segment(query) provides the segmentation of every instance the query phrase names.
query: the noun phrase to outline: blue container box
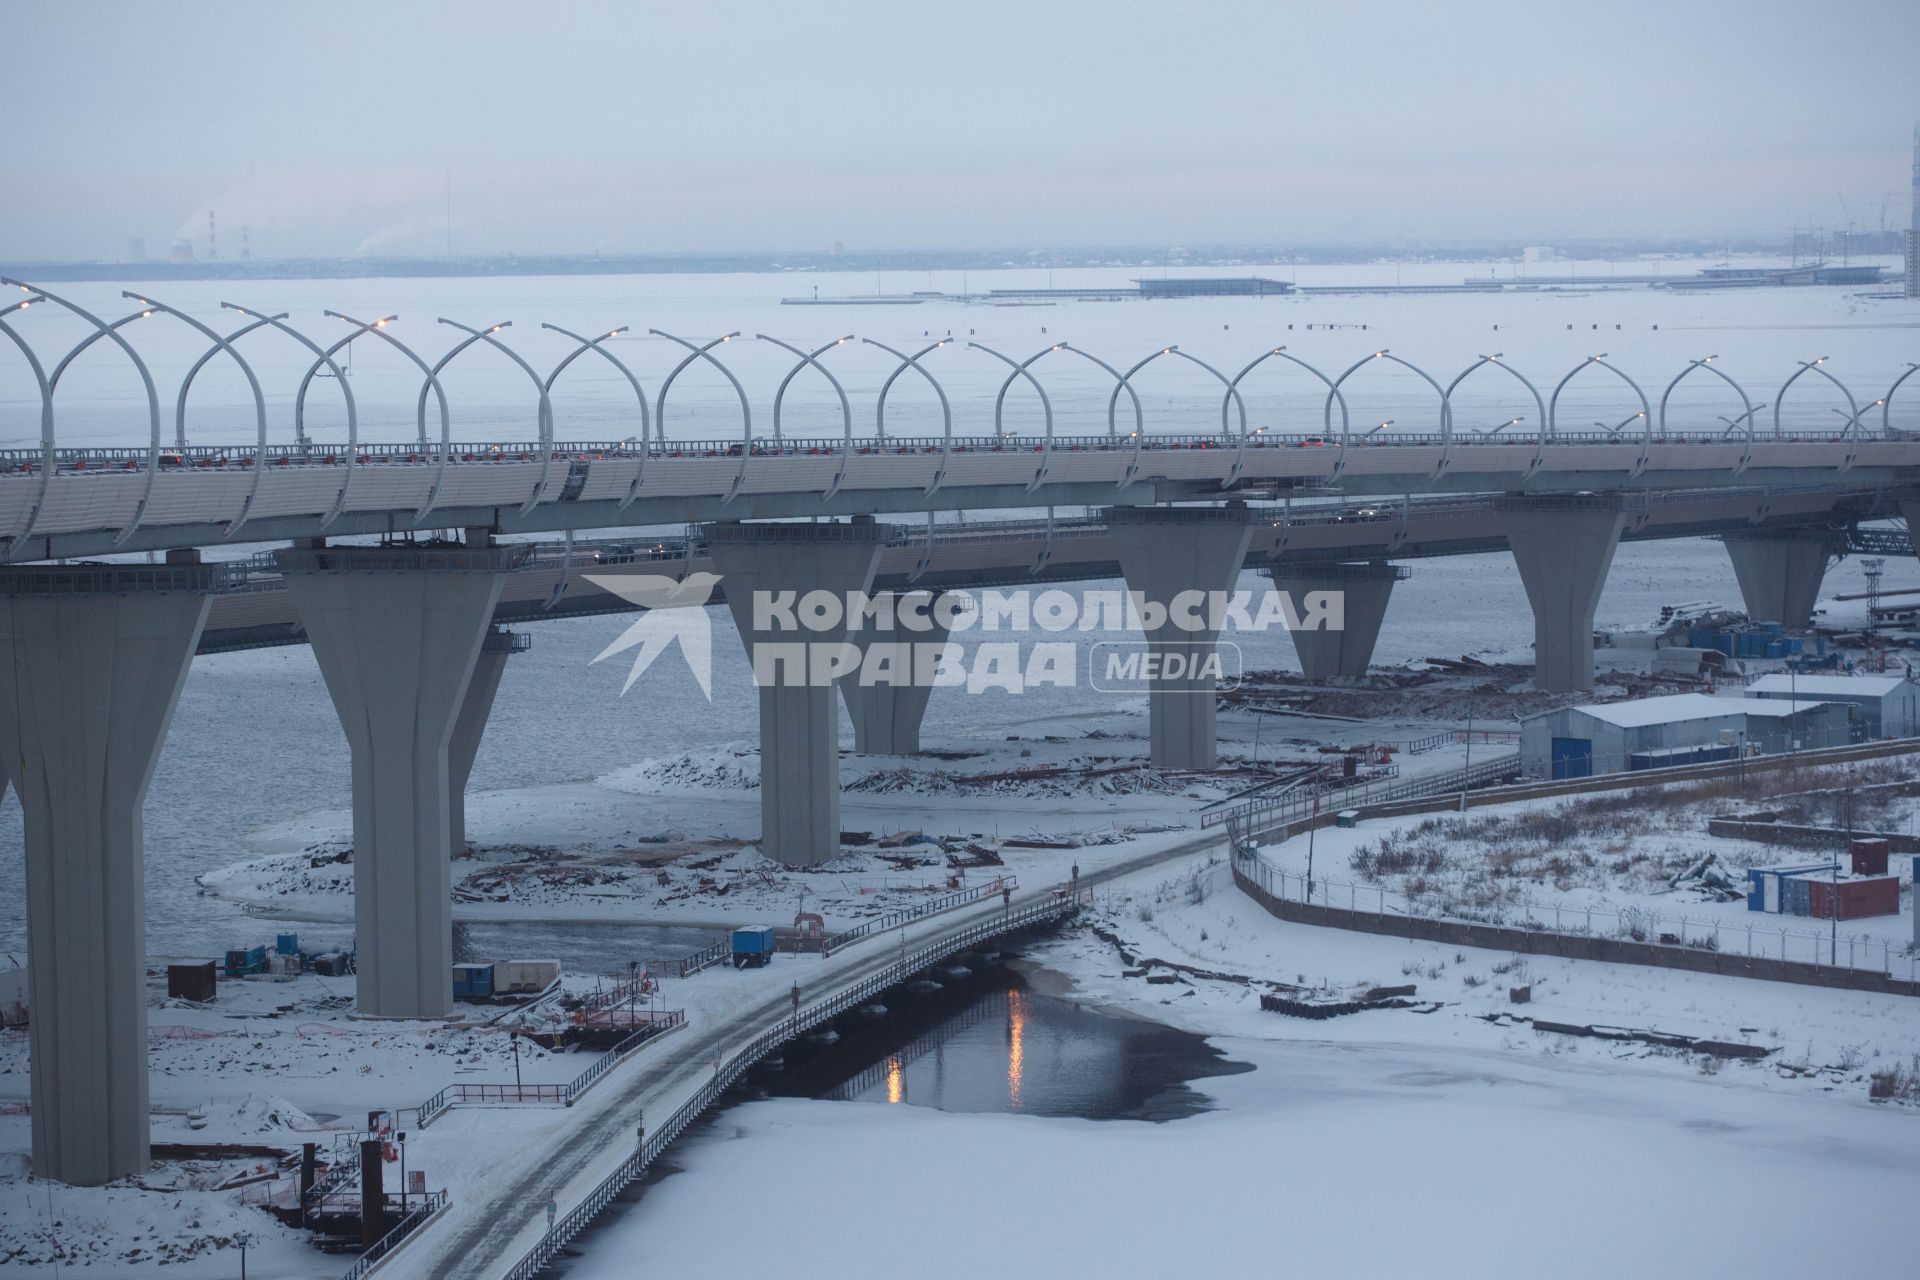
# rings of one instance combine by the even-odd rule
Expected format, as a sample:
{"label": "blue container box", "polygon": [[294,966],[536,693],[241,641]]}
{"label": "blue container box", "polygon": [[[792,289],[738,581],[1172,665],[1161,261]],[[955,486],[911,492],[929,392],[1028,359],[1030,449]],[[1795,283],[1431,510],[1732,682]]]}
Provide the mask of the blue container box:
{"label": "blue container box", "polygon": [[732,933],[732,949],[735,955],[767,955],[773,953],[775,946],[775,931],[769,926],[738,927]]}
{"label": "blue container box", "polygon": [[493,966],[489,964],[462,963],[454,965],[452,972],[452,993],[455,998],[484,998],[493,995]]}
{"label": "blue container box", "polygon": [[1803,917],[1809,916],[1811,912],[1810,881],[1800,876],[1783,877],[1781,898],[1783,913]]}
{"label": "blue container box", "polygon": [[276,943],[276,953],[283,956],[295,956],[300,955],[297,934],[291,933],[277,934]]}

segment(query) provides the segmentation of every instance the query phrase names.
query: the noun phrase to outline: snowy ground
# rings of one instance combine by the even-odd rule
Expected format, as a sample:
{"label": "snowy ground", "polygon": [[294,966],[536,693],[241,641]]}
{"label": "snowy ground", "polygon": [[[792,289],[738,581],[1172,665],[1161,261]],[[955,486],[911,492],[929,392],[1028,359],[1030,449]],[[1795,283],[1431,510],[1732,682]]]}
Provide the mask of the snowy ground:
{"label": "snowy ground", "polygon": [[[1226,886],[1216,865],[1203,900],[1187,902],[1190,874],[1164,870],[1110,890],[1106,921],[1137,949],[1202,967],[1332,986],[1415,981],[1444,1008],[1307,1024],[1261,1013],[1240,983],[1145,986],[1097,939],[1074,936],[1041,954],[1087,996],[1210,1034],[1260,1070],[1206,1083],[1222,1111],[1158,1128],[776,1103],[734,1111],[725,1130],[749,1141],[700,1143],[639,1216],[645,1239],[601,1255],[599,1274],[693,1274],[770,1257],[769,1240],[853,1239],[865,1256],[908,1257],[933,1208],[962,1223],[920,1275],[1042,1269],[1158,1276],[1230,1263],[1247,1272],[1447,1274],[1462,1248],[1500,1241],[1512,1273],[1815,1274],[1896,1269],[1891,1231],[1916,1191],[1913,1113],[1864,1103],[1864,1072],[1920,1050],[1913,1008],[1886,998],[1623,967],[1498,956],[1280,924]],[[681,671],[659,668],[624,701],[620,664],[589,665],[627,620],[587,618],[532,627],[534,650],[512,661],[474,772],[467,827],[483,851],[463,872],[458,918],[721,923],[815,910],[850,923],[953,871],[885,862],[927,848],[861,849],[826,872],[769,878],[738,846],[756,831],[758,795],[743,783],[756,703],[730,621],[719,611],[711,701]],[[896,345],[950,329],[1008,349],[1067,339],[1114,359],[1175,340],[1218,363],[1275,341],[1331,367],[1383,345],[1436,368],[1464,368],[1491,336],[1539,381],[1584,359],[1599,336],[1649,386],[1713,349],[1759,398],[1816,348],[1869,399],[1910,360],[1914,308],[1830,289],[1727,294],[1588,293],[984,308],[862,309],[846,324]],[[202,959],[273,935],[243,903],[291,910],[309,951],[350,940],[343,864],[303,865],[346,842],[347,750],[308,650],[231,653],[195,662],[146,805],[149,951]],[[932,699],[926,745],[979,755],[910,766],[847,760],[843,827],[880,834],[919,831],[990,846],[1028,886],[1169,845],[1220,785],[956,784],[954,777],[1144,755],[1144,701],[1077,690]],[[359,1022],[346,1012],[349,982],[225,983],[213,1009],[153,1008],[155,1140],[292,1145],[451,1083],[511,1079],[508,1038],[484,1027]],[[156,1165],[142,1189],[70,1190],[24,1179],[26,1040],[0,1032],[0,1262],[87,1261],[98,1276],[237,1275],[236,1232],[254,1233],[249,1275],[320,1276],[340,1271],[225,1190],[250,1164]],[[634,321],[686,332],[844,330],[840,312],[778,308],[790,276],[540,280],[262,282],[244,302],[314,320],[320,306],[401,311],[414,329],[430,315],[523,310],[517,340],[540,344],[539,318],[587,331]],[[1405,669],[1431,657],[1530,662],[1531,618],[1509,556],[1423,560],[1396,590],[1375,662]],[[1222,712],[1225,754],[1269,766],[1335,743],[1394,742],[1518,711],[1519,677],[1494,690],[1443,681],[1404,693],[1324,691],[1316,710],[1377,717],[1366,723]],[[1621,546],[1597,613],[1601,627],[1642,627],[1674,600],[1738,599],[1724,551],[1693,541]],[[550,1111],[457,1110],[418,1139],[431,1186],[479,1187],[543,1156]],[[1703,1073],[1696,1062],[1482,1022],[1524,971],[1541,1015],[1778,1044],[1768,1063]],[[62,391],[61,443],[123,439],[126,391],[103,348],[78,362]],[[461,373],[456,435],[532,438],[522,374],[503,361]],[[412,430],[413,372],[368,347],[354,365],[366,439],[401,438]],[[618,436],[633,429],[625,381],[579,366],[556,403],[561,436]],[[663,1002],[708,1025],[754,1007],[795,970],[669,982]],[[1349,382],[1355,418],[1424,431],[1433,411],[1426,384],[1388,370]],[[196,386],[190,439],[251,441],[245,384],[217,361]],[[1142,392],[1154,430],[1218,417],[1208,375],[1164,361]],[[1063,431],[1104,431],[1105,375],[1082,361],[1046,373]],[[1249,393],[1258,423],[1318,429],[1319,384],[1277,368]],[[676,386],[675,435],[737,432],[727,384],[695,368]],[[984,429],[1002,371],[985,357],[941,367],[964,431]],[[0,853],[0,954],[25,952],[23,863]],[[1618,420],[1622,388],[1579,377],[1562,400],[1563,421]],[[1462,423],[1534,412],[1483,374],[1456,398]],[[566,952],[581,982],[632,959],[626,934]],[[31,443],[33,392],[0,366],[0,406],[19,443]],[[185,325],[151,331],[163,385],[199,353]],[[258,354],[276,423],[300,354],[267,343]],[[1243,640],[1248,671],[1297,671],[1291,641],[1276,633]],[[904,387],[887,421],[899,433],[939,429],[931,397]],[[1674,393],[1676,423],[1735,411],[1695,378]],[[572,1079],[587,1059],[521,1047],[528,1082]],[[838,430],[837,405],[795,391],[788,431]],[[787,367],[767,344],[736,344],[755,393]],[[913,1151],[915,1177],[859,1176],[857,1194],[795,1170],[902,1168]],[[844,1253],[782,1250],[792,1274],[848,1274]],[[1827,422],[1833,396],[1803,382],[1787,422]],[[1753,1230],[1801,1220],[1812,1202],[1855,1217],[1834,1229]],[[222,286],[180,284],[166,300],[212,316]],[[656,386],[666,344],[635,338],[627,354]],[[1076,849],[1009,851],[1008,836],[1075,836]],[[0,851],[20,848],[20,809],[0,799]],[[1865,589],[1856,559],[1828,573],[1828,594]],[[672,868],[662,886],[653,860],[677,836],[692,845]],[[1890,562],[1885,588],[1920,587],[1920,567]],[[861,365],[844,375],[868,399],[886,369]],[[1458,748],[1400,760],[1423,769],[1458,765]],[[75,299],[111,310],[113,288],[75,285]],[[1311,284],[1392,268],[1308,268]],[[755,1204],[754,1232],[724,1230],[743,1201]],[[857,292],[868,282],[813,276],[823,293]],[[1036,273],[1010,272],[972,288],[1031,285]],[[341,430],[317,404],[309,422],[323,441]],[[1457,280],[1465,270],[1436,263],[1408,273]],[[1038,416],[1021,400],[1008,424],[1033,430]],[[1626,1225],[1636,1243],[1594,1248]]]}
{"label": "snowy ground", "polygon": [[[1719,930],[1722,946],[1740,952],[1748,928],[1759,938],[1755,954],[1778,954],[1771,941],[1783,927],[1794,935],[1792,959],[1811,960],[1807,940],[1818,934],[1824,952],[1832,921],[1750,912],[1744,899],[1682,877],[1706,859],[1743,894],[1747,868],[1827,863],[1834,851],[1712,836],[1707,829],[1708,818],[1767,809],[1788,823],[1834,824],[1835,790],[1857,780],[1856,821],[1862,830],[1907,832],[1920,808],[1912,796],[1897,794],[1897,783],[1914,778],[1913,761],[1900,758],[1856,768],[1803,769],[1787,774],[1754,772],[1744,799],[1739,781],[1528,802],[1458,814],[1363,819],[1355,828],[1329,828],[1261,848],[1264,861],[1295,878],[1312,874],[1330,903],[1500,923],[1533,921],[1577,931],[1588,929],[1585,912],[1595,913],[1594,932],[1612,934],[1614,917],[1684,919],[1699,930]],[[1912,855],[1894,855],[1888,869],[1902,877],[1903,914],[1842,921],[1836,926],[1843,958],[1850,938],[1871,943],[1872,964],[1878,964],[1883,942],[1892,945],[1895,974],[1906,975],[1909,961],[1898,959],[1912,939]],[[1879,789],[1863,785],[1876,779],[1896,786]]]}
{"label": "snowy ground", "polygon": [[[1103,890],[1101,920],[1136,954],[1253,979],[1248,983],[1187,977],[1168,987],[1132,977],[1111,945],[1080,931],[1031,954],[1085,998],[1202,1033],[1255,1071],[1198,1082],[1219,1110],[1162,1125],[948,1114],[885,1104],[773,1101],[739,1107],[674,1157],[685,1171],[660,1183],[568,1272],[576,1280],[610,1280],[635,1263],[667,1272],[745,1265],[759,1241],[720,1229],[732,1204],[755,1203],[757,1228],[778,1238],[858,1235],[863,1252],[916,1259],[916,1275],[972,1277],[1021,1257],[1023,1268],[1130,1277],[1304,1269],[1314,1275],[1568,1276],[1892,1273],[1904,1265],[1911,1198],[1920,1188],[1920,1111],[1866,1102],[1866,1075],[1920,1053],[1920,1018],[1900,999],[1689,974],[1481,952],[1282,924],[1231,888],[1223,866],[1201,857]],[[1539,1033],[1509,1020],[1508,985],[1525,980],[1535,992],[1525,1013],[1557,1021],[1645,1028],[1777,1047],[1761,1064],[1721,1063],[1651,1048]],[[1317,1023],[1260,1012],[1256,995],[1267,981],[1348,989],[1413,981],[1437,1012],[1378,1011]],[[865,1180],[852,1200],[837,1186],[795,1187],[784,1172],[807,1160],[841,1168],[883,1167],[913,1150],[913,1176]],[[927,1205],[986,1206],[985,1218],[923,1252]],[[785,1268],[800,1277],[843,1275],[845,1259],[802,1251]],[[1748,1221],[1792,1221],[1814,1203],[1834,1210],[1806,1231],[1747,1231]]]}

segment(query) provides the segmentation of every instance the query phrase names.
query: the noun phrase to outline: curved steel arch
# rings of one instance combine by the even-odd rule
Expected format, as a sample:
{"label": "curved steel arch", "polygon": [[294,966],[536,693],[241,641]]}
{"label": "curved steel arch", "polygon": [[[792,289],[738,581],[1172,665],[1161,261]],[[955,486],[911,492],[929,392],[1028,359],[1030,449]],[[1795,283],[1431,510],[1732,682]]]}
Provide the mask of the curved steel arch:
{"label": "curved steel arch", "polygon": [[[150,423],[150,441],[146,484],[130,522],[114,537],[114,545],[121,545],[139,528],[151,499],[159,468],[160,442],[160,413],[157,393],[150,370],[132,346],[118,331],[118,326],[108,326],[91,313],[60,296],[9,277],[0,276],[0,284],[11,285],[56,303],[93,326],[120,347],[133,363],[141,378],[148,403]],[[49,395],[53,379],[49,378]]]}
{"label": "curved steel arch", "polygon": [[[301,331],[286,323],[286,313],[269,315],[229,302],[221,301],[222,308],[250,318],[254,322],[228,336],[230,342],[261,327],[270,327],[289,336],[317,356],[315,368],[324,363],[331,369],[342,392],[348,419],[349,441],[357,441],[357,402],[344,371],[320,345]],[[296,445],[304,450],[310,443],[304,429],[304,394],[296,401],[295,424]],[[302,394],[311,378],[310,373],[301,385]],[[210,351],[201,358],[201,365],[212,357]]]}
{"label": "curved steel arch", "polygon": [[[322,363],[329,365],[343,386],[348,381],[332,357],[361,336],[370,333],[392,345],[416,365],[426,378],[422,394],[422,406],[426,387],[433,389],[437,400],[441,425],[441,444],[434,479],[426,499],[415,515],[416,522],[424,518],[433,508],[444,485],[450,457],[450,411],[448,398],[434,368],[408,346],[386,331],[386,326],[398,318],[395,314],[364,322],[343,313],[327,310],[322,314],[354,326],[353,331],[323,351],[304,376],[295,403],[296,436],[305,440],[304,407],[306,394]],[[422,410],[419,432],[419,443],[425,445],[424,414]]]}
{"label": "curved steel arch", "polygon": [[[475,342],[482,342],[502,352],[527,374],[537,390],[537,435],[542,454],[542,467],[532,491],[520,510],[522,514],[529,513],[538,502],[547,482],[553,458],[552,418],[550,401],[545,384],[529,363],[503,341],[493,335],[512,325],[511,321],[499,322],[482,331],[445,317],[438,317],[437,321],[469,335],[448,352],[434,367],[437,374],[456,356]],[[418,414],[423,425],[426,389],[423,385],[419,399]]]}
{"label": "curved steel arch", "polygon": [[[1437,381],[1423,369],[1386,349],[1382,349],[1364,357],[1348,367],[1333,380],[1332,387],[1341,387],[1349,377],[1376,359],[1384,359],[1408,369],[1423,379],[1434,389],[1439,400],[1441,412],[1440,433],[1443,447],[1448,439],[1450,415],[1445,393]],[[1323,410],[1323,429],[1330,431],[1332,407],[1334,403],[1334,394],[1330,389]]]}
{"label": "curved steel arch", "polygon": [[[1133,397],[1138,408],[1137,393],[1131,384],[1131,379],[1147,365],[1163,356],[1176,355],[1197,365],[1209,372],[1227,387],[1226,395],[1238,403],[1244,433],[1246,421],[1244,400],[1226,376],[1209,364],[1183,351],[1176,344],[1163,347],[1140,359],[1124,373],[1110,396],[1108,410],[1110,432],[1114,430],[1114,421],[1119,393],[1125,388]],[[1145,434],[1144,427],[1140,425],[1133,434],[1135,445],[1128,469],[1118,487],[1123,489],[1135,482],[1140,466]]]}
{"label": "curved steel arch", "polygon": [[659,441],[665,446],[665,402],[667,393],[673,383],[682,372],[697,360],[704,359],[715,367],[732,385],[740,402],[746,427],[745,444],[751,444],[750,406],[744,389],[732,371],[711,354],[711,350],[739,336],[736,330],[701,345],[663,330],[650,329],[648,334],[665,338],[687,349],[689,353],[667,375],[656,394],[656,406],[655,417]]}
{"label": "curved steel arch", "polygon": [[[61,377],[74,360],[102,338],[109,337],[110,333],[141,319],[150,318],[153,313],[151,309],[143,309],[108,323],[90,333],[64,355],[55,365],[48,378],[50,389],[57,391]],[[184,447],[184,440],[178,442],[179,447]]]}
{"label": "curved steel arch", "polygon": [[615,508],[623,510],[637,499],[647,463],[651,420],[647,399],[638,378],[625,363],[604,348],[601,344],[628,330],[628,326],[620,326],[604,335],[589,339],[559,326],[543,322],[542,327],[573,339],[581,345],[558,363],[545,382],[549,394],[560,373],[579,356],[591,350],[611,362],[626,378],[636,394],[642,417],[638,469],[627,495]]}
{"label": "curved steel arch", "polygon": [[[928,345],[910,356],[872,338],[862,338],[863,342],[887,352],[901,361],[883,382],[876,401],[876,427],[878,439],[885,442],[884,417],[886,399],[895,381],[907,368],[913,368],[925,378],[936,392],[943,413],[943,445],[935,475],[922,496],[930,496],[940,488],[944,481],[950,457],[953,438],[952,414],[949,399],[938,379],[919,362],[923,357],[947,345],[952,339],[944,338]],[[843,449],[842,472],[825,496],[831,497],[838,489],[845,473],[846,457]]]}
{"label": "curved steel arch", "polygon": [[917,361],[952,342],[952,338],[943,338],[925,346],[910,356],[871,338],[861,338],[862,341],[894,355],[900,362],[883,383],[876,400],[876,430],[879,441],[885,442],[884,417],[886,401],[894,382],[909,367],[915,368],[934,388],[942,403],[946,437],[951,438],[951,413],[944,391],[939,382]]}
{"label": "curved steel arch", "polygon": [[1667,407],[1672,392],[1682,380],[1698,369],[1705,369],[1729,384],[1741,398],[1746,412],[1743,416],[1747,422],[1747,445],[1750,452],[1754,442],[1753,415],[1756,411],[1752,401],[1740,384],[1711,363],[1717,356],[1709,356],[1701,359],[1692,360],[1666,387],[1659,403],[1659,438],[1664,442],[1667,437],[1666,415]]}
{"label": "curved steel arch", "polygon": [[1857,424],[1861,411],[1854,395],[1842,382],[1823,367],[1827,357],[1822,356],[1811,362],[1799,361],[1800,366],[1782,385],[1776,396],[1773,406],[1774,437],[1777,441],[1781,435],[1781,403],[1788,388],[1809,370],[1819,374],[1839,388],[1847,400],[1851,414],[1847,427],[1843,429],[1842,440],[1847,439]]}
{"label": "curved steel arch", "polygon": [[818,361],[819,356],[854,339],[852,334],[842,336],[807,352],[781,339],[763,334],[755,334],[756,339],[770,342],[796,356],[800,359],[785,375],[777,388],[773,403],[773,438],[776,448],[780,447],[783,438],[781,413],[785,394],[793,379],[808,366],[816,368],[826,377],[839,399],[843,417],[843,436],[851,438],[852,422],[849,400],[842,385],[834,374]]}
{"label": "curved steel arch", "polygon": [[1591,356],[1568,372],[1556,385],[1548,401],[1547,418],[1549,434],[1557,438],[1557,402],[1565,386],[1578,374],[1587,368],[1596,365],[1608,370],[1625,382],[1635,393],[1641,404],[1642,416],[1645,420],[1644,434],[1646,443],[1651,445],[1653,424],[1651,407],[1643,390],[1638,383],[1622,370],[1607,361],[1605,353]]}
{"label": "curved steel arch", "polygon": [[[1244,432],[1246,424],[1246,414],[1244,401],[1232,382],[1217,368],[1183,350],[1177,344],[1163,347],[1138,361],[1120,377],[1120,381],[1110,396],[1109,411],[1110,431],[1119,394],[1124,389],[1137,397],[1130,380],[1148,364],[1166,355],[1174,355],[1197,365],[1211,374],[1226,387],[1226,395],[1237,405]],[[1223,402],[1223,435],[1226,421],[1225,406]]]}
{"label": "curved steel arch", "polygon": [[994,422],[996,438],[1003,441],[1007,438],[1003,426],[1004,403],[1007,392],[1015,378],[1024,377],[1040,396],[1043,409],[1045,431],[1040,464],[1027,486],[1027,492],[1032,492],[1045,480],[1051,460],[1054,436],[1054,419],[1050,398],[1043,386],[1030,370],[1032,364],[1058,348],[1060,344],[1050,346],[1023,361],[1016,361],[1000,352],[975,341],[969,341],[967,345],[993,356],[1010,366],[1011,371],[1000,387],[995,401]]}
{"label": "curved steel arch", "polygon": [[1881,400],[1883,411],[1883,435],[1891,435],[1890,416],[1890,407],[1893,396],[1902,384],[1917,371],[1920,371],[1920,364],[1909,362],[1907,369],[1895,380]]}
{"label": "curved steel arch", "polygon": [[[36,352],[11,326],[0,320],[0,330],[20,351],[27,361],[35,378],[41,401],[42,478],[40,488],[21,535],[23,539],[31,535],[45,501],[53,475],[57,467],[57,455],[53,424],[52,385]],[[44,295],[32,294],[26,298],[0,309],[0,317],[25,309],[37,301],[45,301]]]}
{"label": "curved steel arch", "polygon": [[[1345,465],[1350,439],[1350,418],[1348,406],[1338,384],[1316,367],[1294,355],[1281,346],[1263,353],[1245,366],[1228,385],[1229,398],[1243,379],[1267,359],[1278,356],[1310,372],[1328,386],[1330,399],[1339,402],[1342,418],[1340,451],[1332,474],[1337,479]],[[1243,399],[1240,404],[1241,434],[1239,456],[1224,489],[1237,480],[1244,464],[1248,440],[1247,421]],[[1227,424],[1228,399],[1223,397],[1222,408],[1223,432]],[[1325,417],[1326,429],[1330,430],[1330,410]]]}
{"label": "curved steel arch", "polygon": [[1484,355],[1459,372],[1459,376],[1446,384],[1446,414],[1450,423],[1453,419],[1453,390],[1467,379],[1467,375],[1483,365],[1493,365],[1497,368],[1503,368],[1521,381],[1521,385],[1534,395],[1534,409],[1540,413],[1540,439],[1535,455],[1548,444],[1548,403],[1540,398],[1540,391],[1518,368],[1501,363],[1504,351],[1495,351],[1490,355]]}
{"label": "curved steel arch", "polygon": [[[232,344],[232,339],[221,335],[204,323],[171,306],[130,291],[123,291],[122,296],[132,299],[153,310],[172,316],[193,328],[213,343],[212,352],[223,351],[237,364],[247,381],[255,403],[257,438],[253,480],[240,512],[223,531],[223,539],[231,539],[250,516],[258,494],[267,463],[267,425],[264,395],[258,379],[251,366]],[[176,438],[185,449],[185,410],[192,379],[205,362],[203,357],[182,381],[176,403]]]}
{"label": "curved steel arch", "polygon": [[[1142,404],[1136,390],[1125,381],[1125,375],[1102,359],[1068,343],[1061,343],[1057,349],[1081,356],[1103,369],[1116,379],[1114,400],[1116,404],[1118,391],[1123,389],[1128,393],[1134,410],[1136,431],[1144,430],[1144,417]],[[1114,415],[1109,412],[1109,441],[1118,441],[1117,425]]]}

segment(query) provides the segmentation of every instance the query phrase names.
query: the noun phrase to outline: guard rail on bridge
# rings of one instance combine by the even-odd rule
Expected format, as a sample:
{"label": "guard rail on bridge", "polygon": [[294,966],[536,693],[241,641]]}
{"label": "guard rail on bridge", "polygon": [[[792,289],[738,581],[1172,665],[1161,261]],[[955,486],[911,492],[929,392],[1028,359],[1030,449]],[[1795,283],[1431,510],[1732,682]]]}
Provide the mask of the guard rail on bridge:
{"label": "guard rail on bridge", "polygon": [[1394,780],[1372,781],[1321,792],[1291,791],[1202,815],[1202,828],[1227,825],[1231,844],[1238,848],[1266,830],[1287,826],[1311,815],[1471,789],[1517,777],[1522,764],[1518,752],[1506,752],[1459,769]]}
{"label": "guard rail on bridge", "polygon": [[638,1149],[603,1179],[583,1201],[558,1219],[542,1238],[505,1272],[505,1280],[532,1280],[548,1267],[565,1245],[579,1235],[600,1212],[646,1171],[689,1125],[715,1103],[747,1070],[777,1047],[907,979],[947,957],[1004,934],[1062,918],[1078,910],[1083,901],[1059,889],[1051,897],[990,918],[906,955],[824,1001],[801,1007],[719,1064],[713,1076],[656,1129],[646,1134]]}

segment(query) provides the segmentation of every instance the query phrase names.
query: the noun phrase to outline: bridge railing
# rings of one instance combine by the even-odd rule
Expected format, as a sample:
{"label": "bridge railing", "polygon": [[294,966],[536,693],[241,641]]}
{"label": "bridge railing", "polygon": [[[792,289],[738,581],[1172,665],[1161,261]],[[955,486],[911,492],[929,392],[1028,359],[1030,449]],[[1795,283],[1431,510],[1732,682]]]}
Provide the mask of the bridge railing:
{"label": "bridge railing", "polygon": [[563,1216],[505,1273],[506,1280],[532,1280],[548,1267],[563,1247],[585,1230],[592,1220],[652,1165],[685,1130],[753,1066],[775,1048],[909,978],[934,963],[991,938],[1065,916],[1079,909],[1084,901],[1060,889],[1046,899],[989,918],[902,957],[823,1001],[803,1006],[727,1058],[718,1061],[714,1074],[660,1125],[644,1135],[636,1151],[608,1174],[581,1202]]}
{"label": "bridge railing", "polygon": [[[630,458],[654,460],[839,456],[1107,452],[1126,454],[1173,450],[1378,449],[1401,448],[1529,448],[1538,443],[1533,437],[1403,432],[1368,439],[1315,432],[1266,432],[1261,434],[1156,432],[1134,439],[1103,434],[1047,437],[1029,432],[1004,436],[909,437],[754,441],[750,446],[738,439],[631,442],[557,442],[548,449],[534,441],[453,443],[443,457],[449,465],[479,465],[551,460],[588,461]],[[262,462],[269,467],[369,465],[438,465],[444,460],[438,443],[406,442],[268,445],[264,447],[190,446],[160,450],[159,470],[179,472],[252,468]],[[121,446],[67,446],[54,448],[55,468],[64,475],[120,474],[147,469],[149,449]],[[1757,438],[1763,444],[1821,443],[1908,438],[1871,429],[1849,436],[1836,431],[1786,431]],[[1560,431],[1546,442],[1548,446],[1609,446],[1636,453],[1647,443],[1640,435]],[[38,449],[0,449],[0,474],[37,475],[45,465],[45,451]],[[1656,446],[1744,445],[1744,438],[1710,432],[1672,432],[1651,442]]]}
{"label": "bridge railing", "polygon": [[341,1280],[360,1280],[381,1263],[408,1238],[444,1210],[449,1202],[448,1191],[422,1193],[420,1206],[410,1211],[374,1245],[358,1257],[343,1275]]}

